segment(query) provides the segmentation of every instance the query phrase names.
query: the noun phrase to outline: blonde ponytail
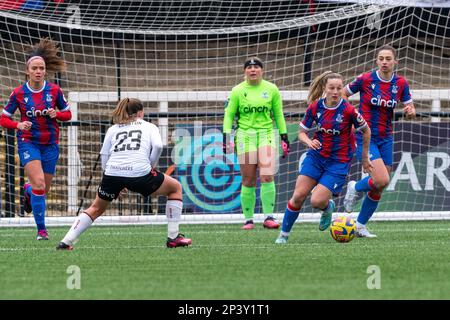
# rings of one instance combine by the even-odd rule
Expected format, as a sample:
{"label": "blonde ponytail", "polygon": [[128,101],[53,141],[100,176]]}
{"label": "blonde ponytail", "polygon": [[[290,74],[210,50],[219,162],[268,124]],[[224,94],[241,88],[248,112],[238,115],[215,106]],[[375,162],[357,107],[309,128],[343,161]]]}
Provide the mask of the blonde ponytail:
{"label": "blonde ponytail", "polygon": [[339,79],[343,80],[343,76],[338,73],[337,73],[330,71],[325,71],[325,72],[321,74],[315,78],[314,79],[310,87],[309,92],[307,99],[308,106],[310,104],[316,100],[322,98],[325,88],[326,84],[329,79]]}
{"label": "blonde ponytail", "polygon": [[139,99],[131,98],[126,98],[119,101],[116,107],[112,113],[112,119],[114,124],[125,124],[135,120],[137,112],[142,111],[144,108],[142,103]]}

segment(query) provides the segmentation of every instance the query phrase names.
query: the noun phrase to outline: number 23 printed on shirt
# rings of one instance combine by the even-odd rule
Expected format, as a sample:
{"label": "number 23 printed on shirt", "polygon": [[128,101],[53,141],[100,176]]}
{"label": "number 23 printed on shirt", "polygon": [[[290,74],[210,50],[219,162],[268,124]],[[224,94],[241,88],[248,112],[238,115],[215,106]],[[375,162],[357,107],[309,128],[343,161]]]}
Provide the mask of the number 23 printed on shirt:
{"label": "number 23 printed on shirt", "polygon": [[[133,130],[128,132],[127,131],[123,131],[116,134],[116,138],[118,141],[114,149],[114,152],[137,150],[139,150],[141,145],[142,130]],[[127,141],[128,138],[130,138],[130,142]]]}

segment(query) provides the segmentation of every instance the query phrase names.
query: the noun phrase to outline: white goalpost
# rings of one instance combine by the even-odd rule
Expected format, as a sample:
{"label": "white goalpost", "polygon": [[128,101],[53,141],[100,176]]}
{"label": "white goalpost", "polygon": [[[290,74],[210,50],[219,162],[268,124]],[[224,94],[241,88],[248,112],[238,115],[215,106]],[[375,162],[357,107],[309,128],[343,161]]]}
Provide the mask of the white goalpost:
{"label": "white goalpost", "polygon": [[[183,187],[183,223],[242,223],[243,217],[240,208],[240,172],[235,159],[221,156],[221,131],[224,105],[231,88],[243,80],[243,62],[247,57],[257,56],[265,62],[264,78],[276,84],[281,91],[292,151],[286,159],[280,159],[276,177],[277,195],[275,217],[281,220],[287,201],[292,194],[300,160],[306,149],[297,140],[298,124],[305,112],[309,84],[315,76],[327,70],[339,71],[348,83],[361,73],[375,68],[375,52],[380,45],[389,44],[398,49],[399,61],[397,72],[405,76],[410,85],[418,116],[413,122],[402,118],[400,107],[396,111],[394,126],[394,166],[390,182],[373,220],[404,220],[450,219],[450,31],[449,2],[415,2],[412,6],[392,1],[255,1],[251,0],[207,1],[67,1],[63,4],[48,0],[40,7],[29,9],[0,5],[0,102],[3,106],[12,89],[22,83],[26,45],[48,35],[57,41],[68,66],[67,72],[48,79],[59,82],[70,104],[73,116],[70,122],[61,126],[60,148],[61,154],[53,186],[47,198],[47,225],[67,225],[73,223],[73,217],[93,201],[102,174],[98,156],[105,131],[110,124],[110,115],[119,98],[134,97],[144,102],[148,119],[159,126],[164,144],[164,151],[157,169],[178,178]],[[0,145],[1,191],[0,226],[34,226],[33,216],[22,216],[21,189],[24,178],[17,158],[7,156],[16,146],[11,132],[1,129]],[[113,203],[105,215],[97,220],[99,224],[157,224],[166,222],[163,199],[129,193]],[[318,221],[320,215],[306,201],[299,221]],[[361,177],[361,166],[355,159],[348,179]],[[336,197],[337,213],[343,212],[343,194]],[[258,201],[254,220],[263,221]],[[356,95],[349,100],[357,106],[360,97]]]}

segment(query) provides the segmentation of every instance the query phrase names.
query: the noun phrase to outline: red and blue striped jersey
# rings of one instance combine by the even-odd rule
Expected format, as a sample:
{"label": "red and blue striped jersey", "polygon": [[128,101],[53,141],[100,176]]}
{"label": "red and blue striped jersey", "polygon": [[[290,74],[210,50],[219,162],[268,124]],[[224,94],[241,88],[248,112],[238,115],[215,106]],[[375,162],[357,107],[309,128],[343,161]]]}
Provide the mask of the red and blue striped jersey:
{"label": "red and blue striped jersey", "polygon": [[10,118],[18,108],[21,116],[21,121],[28,121],[32,122],[32,128],[28,131],[17,130],[18,142],[31,142],[39,144],[59,144],[59,126],[56,119],[48,117],[48,109],[52,108],[56,110],[65,111],[69,110],[69,105],[58,85],[45,81],[44,86],[39,90],[34,90],[26,83],[14,89],[9,98],[9,100],[3,110],[4,115]]}
{"label": "red and blue striped jersey", "polygon": [[321,142],[322,146],[319,150],[314,150],[310,149],[308,152],[314,154],[340,162],[350,163],[356,148],[355,136],[352,130],[353,125],[357,131],[367,126],[366,122],[353,105],[343,99],[334,107],[327,107],[325,104],[325,99],[322,98],[310,104],[299,126],[306,131],[308,131],[316,129],[313,139],[317,139]]}
{"label": "red and blue striped jersey", "polygon": [[394,73],[389,81],[381,79],[377,70],[371,72],[365,73],[359,76],[352,82],[347,85],[346,89],[350,95],[360,92],[360,99],[359,112],[361,113],[371,129],[371,135],[372,139],[383,139],[388,137],[392,137],[392,121],[394,110],[398,103],[408,104],[412,102],[409,86],[406,79]]}

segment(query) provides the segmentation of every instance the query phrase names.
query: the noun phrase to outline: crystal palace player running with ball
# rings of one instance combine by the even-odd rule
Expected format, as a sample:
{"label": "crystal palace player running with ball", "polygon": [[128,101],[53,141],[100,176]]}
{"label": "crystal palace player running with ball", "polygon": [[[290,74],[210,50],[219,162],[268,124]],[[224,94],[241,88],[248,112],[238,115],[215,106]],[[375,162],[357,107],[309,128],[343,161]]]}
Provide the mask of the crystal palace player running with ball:
{"label": "crystal palace player running with ball", "polygon": [[[328,71],[315,78],[311,86],[308,99],[309,105],[300,126],[299,140],[309,148],[306,156],[301,165],[294,192],[287,205],[283,220],[280,234],[275,242],[279,244],[287,243],[290,232],[308,195],[312,192],[311,199],[311,206],[322,211],[318,230],[324,231],[330,226],[335,205],[332,196],[339,194],[346,180],[355,148],[355,137],[352,131],[353,126],[363,134],[363,148],[364,152],[363,165],[365,171],[370,172],[372,168],[367,152],[369,147],[370,135],[370,130],[365,120],[352,105],[342,98],[343,77],[339,74]],[[311,140],[307,132],[316,129],[314,136]]]}
{"label": "crystal palace player running with ball", "polygon": [[[344,201],[345,211],[352,212],[358,192],[368,192],[363,201],[361,209],[356,222],[357,227],[356,236],[361,237],[377,237],[366,229],[366,225],[378,206],[383,190],[389,184],[393,158],[392,120],[394,109],[399,101],[403,103],[405,116],[410,117],[415,116],[415,108],[413,104],[407,81],[395,73],[394,69],[397,62],[396,52],[394,48],[388,45],[378,48],[376,62],[378,66],[377,70],[362,74],[344,88],[344,99],[360,91],[360,104],[359,111],[371,128],[370,159],[375,169],[369,175],[358,182],[350,181],[347,186],[347,191]],[[364,152],[361,147],[361,135],[357,135],[357,157],[359,161]]]}
{"label": "crystal palace player running with ball", "polygon": [[182,190],[181,185],[177,180],[154,169],[161,154],[163,146],[158,128],[153,124],[143,120],[144,114],[144,108],[142,102],[137,99],[126,98],[121,100],[113,112],[113,119],[114,125],[108,129],[101,151],[103,175],[96,198],[90,207],[82,212],[57,247],[56,249],[71,250],[81,234],[92,225],[93,221],[105,212],[110,202],[117,198],[123,189],[127,189],[139,193],[144,196],[155,195],[167,196],[166,213],[168,221],[168,230],[167,247],[188,246],[193,242],[179,233],[179,223],[181,219],[182,207]]}
{"label": "crystal palace player running with ball", "polygon": [[[0,125],[6,128],[17,130],[18,146],[18,152],[21,163],[29,180],[24,186],[24,208],[27,213],[33,212],[37,228],[37,240],[48,240],[48,234],[45,223],[46,197],[50,189],[56,170],[56,166],[59,156],[59,128],[58,121],[69,121],[72,116],[67,102],[59,86],[45,80],[46,75],[65,70],[65,61],[57,55],[59,50],[52,40],[45,38],[33,47],[26,60],[26,70],[27,82],[14,89],[1,115]],[[20,122],[15,122],[11,118],[18,108],[20,112]]]}

